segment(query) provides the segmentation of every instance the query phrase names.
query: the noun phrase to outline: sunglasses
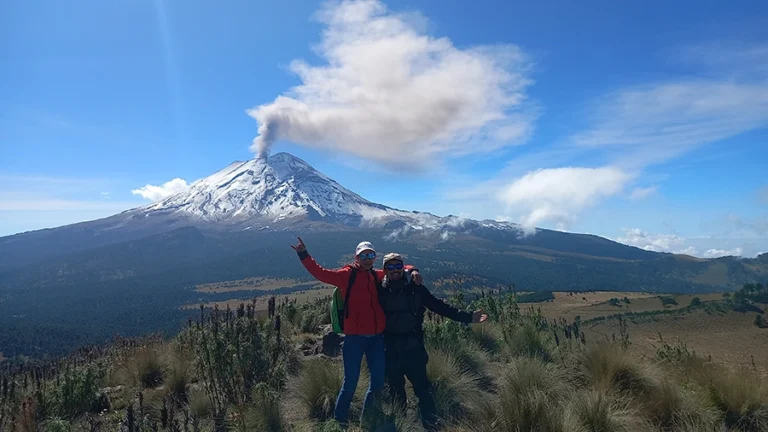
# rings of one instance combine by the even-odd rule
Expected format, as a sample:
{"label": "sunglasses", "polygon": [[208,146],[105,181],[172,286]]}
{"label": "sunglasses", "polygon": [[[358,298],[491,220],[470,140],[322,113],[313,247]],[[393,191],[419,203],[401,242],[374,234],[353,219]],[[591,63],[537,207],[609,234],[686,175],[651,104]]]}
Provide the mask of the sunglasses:
{"label": "sunglasses", "polygon": [[376,253],[374,252],[370,252],[368,253],[362,253],[358,255],[358,258],[361,260],[366,260],[364,259],[372,260],[376,258]]}
{"label": "sunglasses", "polygon": [[403,269],[404,266],[403,263],[398,263],[396,264],[389,264],[385,265],[385,268],[388,270],[393,270],[397,269],[398,270]]}

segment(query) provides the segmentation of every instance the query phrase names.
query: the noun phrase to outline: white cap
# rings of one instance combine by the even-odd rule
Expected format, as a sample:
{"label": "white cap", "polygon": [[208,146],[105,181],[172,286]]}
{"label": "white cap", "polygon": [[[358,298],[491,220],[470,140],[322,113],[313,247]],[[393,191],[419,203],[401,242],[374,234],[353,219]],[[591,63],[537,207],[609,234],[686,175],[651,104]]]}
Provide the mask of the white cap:
{"label": "white cap", "polygon": [[355,254],[358,255],[362,252],[366,250],[371,250],[375,252],[375,249],[371,242],[366,241],[362,241],[364,242],[361,242],[357,245]]}

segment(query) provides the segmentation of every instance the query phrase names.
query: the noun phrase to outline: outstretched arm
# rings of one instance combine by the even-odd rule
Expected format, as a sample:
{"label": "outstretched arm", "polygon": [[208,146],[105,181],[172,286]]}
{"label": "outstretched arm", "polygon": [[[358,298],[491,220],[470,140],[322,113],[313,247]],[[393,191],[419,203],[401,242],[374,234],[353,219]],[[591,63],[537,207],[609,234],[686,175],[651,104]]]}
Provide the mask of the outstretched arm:
{"label": "outstretched arm", "polygon": [[422,300],[425,306],[432,311],[455,321],[467,323],[471,323],[473,317],[471,313],[462,311],[446,303],[429,292],[427,288],[422,285],[416,287],[422,298]]}
{"label": "outstretched arm", "polygon": [[297,253],[303,265],[311,275],[321,282],[339,287],[342,291],[342,295],[346,295],[347,282],[349,279],[349,269],[332,270],[326,269],[321,266],[310,256],[302,239],[299,236],[299,241],[298,245],[290,245]]}
{"label": "outstretched arm", "polygon": [[458,309],[448,304],[431,294],[427,288],[422,285],[416,287],[422,298],[425,306],[432,311],[455,321],[466,323],[480,323],[486,321],[487,315],[480,310],[474,311],[473,313],[461,311]]}

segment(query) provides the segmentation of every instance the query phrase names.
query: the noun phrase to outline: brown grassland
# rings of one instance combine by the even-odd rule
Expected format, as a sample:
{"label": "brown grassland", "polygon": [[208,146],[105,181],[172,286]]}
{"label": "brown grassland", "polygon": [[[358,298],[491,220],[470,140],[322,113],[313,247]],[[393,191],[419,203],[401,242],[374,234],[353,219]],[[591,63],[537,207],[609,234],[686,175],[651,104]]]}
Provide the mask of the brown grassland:
{"label": "brown grassland", "polygon": [[195,291],[203,293],[221,293],[254,290],[268,291],[316,282],[314,281],[303,281],[292,279],[261,277],[255,277],[238,280],[217,282],[213,283],[197,285]]}
{"label": "brown grassland", "polygon": [[[761,313],[768,288],[758,285],[740,290],[730,301],[721,295],[677,296],[621,292],[556,293],[552,302],[519,303],[515,294],[470,293],[446,299],[464,310],[484,309],[490,317],[486,323],[465,326],[428,313],[423,336],[430,356],[427,367],[442,431],[634,432],[711,431],[756,432],[768,430],[768,332]],[[309,290],[280,298],[274,310],[264,313],[268,298],[216,305],[206,309],[171,341],[156,337],[120,340],[110,346],[83,348],[65,360],[8,364],[0,370],[0,431],[56,431],[199,432],[203,431],[338,432],[342,430],[332,419],[334,402],[342,381],[342,361],[329,336],[328,290]],[[367,419],[368,426],[357,421],[370,375],[364,365],[350,415],[350,431],[421,431],[417,403],[409,386],[409,405],[400,411],[384,400],[379,416]]]}

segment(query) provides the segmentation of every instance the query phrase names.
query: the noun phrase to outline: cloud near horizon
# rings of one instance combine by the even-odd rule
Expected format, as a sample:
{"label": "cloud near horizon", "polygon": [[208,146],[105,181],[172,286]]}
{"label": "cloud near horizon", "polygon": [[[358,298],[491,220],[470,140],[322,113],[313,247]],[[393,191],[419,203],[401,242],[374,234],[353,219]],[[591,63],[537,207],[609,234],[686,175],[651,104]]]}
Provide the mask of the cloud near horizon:
{"label": "cloud near horizon", "polygon": [[675,234],[655,234],[649,233],[637,228],[624,228],[624,234],[614,240],[617,242],[636,247],[649,251],[689,255],[704,258],[714,258],[726,256],[735,256],[739,257],[744,256],[744,250],[741,246],[728,249],[714,248],[710,248],[700,252],[698,248],[688,244],[690,241]]}
{"label": "cloud near horizon", "polygon": [[379,0],[368,0],[357,2],[345,1],[323,9],[317,16],[325,26],[317,52],[328,63],[315,66],[294,59],[289,68],[302,82],[273,101],[246,111],[259,124],[258,132],[251,149],[260,156],[268,154],[275,141],[284,140],[305,146],[347,153],[398,169],[409,162],[400,156],[407,151],[413,158],[456,157],[471,153],[488,151],[524,142],[532,133],[535,111],[526,105],[526,89],[533,83],[527,74],[532,64],[526,54],[516,45],[499,45],[458,48],[447,37],[438,38],[425,34],[417,23],[427,19],[414,13],[403,15],[392,12]]}
{"label": "cloud near horizon", "polygon": [[153,202],[161,200],[177,193],[183,192],[188,189],[189,186],[185,180],[180,178],[176,178],[159,186],[148,184],[140,188],[131,190],[133,195],[137,195]]}
{"label": "cloud near horizon", "polygon": [[555,223],[558,230],[563,230],[567,224],[575,219],[580,212],[594,205],[601,200],[618,194],[634,176],[617,168],[608,166],[597,168],[569,167],[536,170],[525,175],[500,189],[496,198],[505,204],[508,212],[520,214],[519,222],[527,232],[534,232],[535,227],[544,222]]}

